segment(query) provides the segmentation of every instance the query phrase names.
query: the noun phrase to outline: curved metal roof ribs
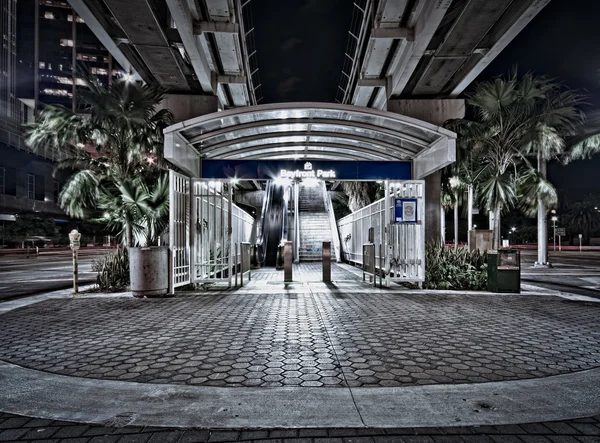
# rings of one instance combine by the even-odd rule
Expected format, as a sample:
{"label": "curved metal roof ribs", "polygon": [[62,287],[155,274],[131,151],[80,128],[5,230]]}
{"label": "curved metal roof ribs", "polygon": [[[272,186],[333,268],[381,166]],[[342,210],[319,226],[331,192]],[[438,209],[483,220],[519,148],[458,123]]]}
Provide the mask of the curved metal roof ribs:
{"label": "curved metal roof ribs", "polygon": [[364,160],[415,160],[416,172],[424,176],[453,162],[455,158],[455,134],[445,129],[422,121],[397,114],[370,108],[320,103],[287,103],[241,108],[206,115],[175,124],[165,130],[165,158],[175,165],[193,175],[198,175],[201,159],[295,159]]}

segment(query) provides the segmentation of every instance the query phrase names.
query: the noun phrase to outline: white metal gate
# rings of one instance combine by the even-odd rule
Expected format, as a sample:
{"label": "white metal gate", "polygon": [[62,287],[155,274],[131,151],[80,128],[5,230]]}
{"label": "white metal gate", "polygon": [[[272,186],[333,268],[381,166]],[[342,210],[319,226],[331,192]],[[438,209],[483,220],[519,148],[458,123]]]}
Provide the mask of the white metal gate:
{"label": "white metal gate", "polygon": [[237,282],[237,273],[249,271],[244,269],[242,257],[242,243],[250,243],[254,224],[254,218],[237,206],[232,203],[232,186],[229,182],[200,179],[193,179],[192,218],[193,233],[192,238],[192,281],[196,283],[219,282],[227,282],[230,287],[234,274]]}
{"label": "white metal gate", "polygon": [[169,235],[170,257],[170,293],[176,287],[185,285],[191,283],[190,262],[190,178],[171,170],[169,171],[170,189],[170,203],[169,218],[170,224]]}
{"label": "white metal gate", "polygon": [[[425,277],[425,214],[424,181],[419,180],[396,182],[385,181],[386,193],[384,198],[365,207],[339,220],[338,225],[344,259],[363,266],[363,245],[370,243],[375,244],[375,266],[379,273],[384,273],[387,286],[391,281],[423,282]],[[395,199],[416,199],[416,216],[414,222],[404,223],[394,223]],[[373,237],[369,239],[369,228],[373,228]]]}

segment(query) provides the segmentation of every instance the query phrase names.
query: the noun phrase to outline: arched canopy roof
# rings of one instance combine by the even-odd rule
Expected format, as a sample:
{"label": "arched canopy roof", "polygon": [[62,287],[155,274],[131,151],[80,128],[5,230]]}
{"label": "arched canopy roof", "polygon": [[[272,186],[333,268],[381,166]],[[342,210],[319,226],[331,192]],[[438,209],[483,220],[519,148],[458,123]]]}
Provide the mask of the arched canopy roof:
{"label": "arched canopy roof", "polygon": [[[165,128],[165,158],[182,168],[181,162],[199,159],[304,159],[348,160],[411,160],[422,156],[433,149],[449,149],[454,157],[454,133],[429,123],[401,115],[370,108],[323,103],[284,103],[238,108],[197,117]],[[196,168],[182,167],[192,173]]]}

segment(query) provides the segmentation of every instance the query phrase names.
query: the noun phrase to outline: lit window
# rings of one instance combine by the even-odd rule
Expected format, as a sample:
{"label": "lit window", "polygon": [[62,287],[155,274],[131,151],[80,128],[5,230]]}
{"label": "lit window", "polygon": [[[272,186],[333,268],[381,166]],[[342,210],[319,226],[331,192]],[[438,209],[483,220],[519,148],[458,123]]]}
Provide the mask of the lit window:
{"label": "lit window", "polygon": [[41,69],[45,69],[45,62],[40,61],[39,64],[39,68]]}
{"label": "lit window", "polygon": [[60,96],[64,96],[71,97],[72,95],[71,93],[65,90],[61,89],[58,89],[46,88],[41,92],[44,94],[49,95]]}
{"label": "lit window", "polygon": [[67,84],[72,85],[72,78],[61,76],[57,77],[55,77],[56,81],[61,84]]}
{"label": "lit window", "polygon": [[5,168],[1,167],[0,168],[0,194],[5,194]]}
{"label": "lit window", "polygon": [[95,62],[97,61],[97,57],[92,55],[84,54],[77,54],[77,58],[78,60]]}
{"label": "lit window", "polygon": [[98,68],[92,67],[91,69],[91,73],[97,75],[101,75],[106,76],[107,74],[107,70],[103,68]]}
{"label": "lit window", "polygon": [[35,198],[35,176],[32,174],[28,174],[28,199],[34,200]]}
{"label": "lit window", "polygon": [[60,44],[61,46],[65,46],[72,47],[73,45],[73,40],[71,39],[60,39]]}
{"label": "lit window", "polygon": [[[85,21],[79,16],[77,16],[77,20],[76,18],[77,23],[85,23]],[[73,20],[73,15],[69,14],[67,17],[68,22],[72,22]]]}
{"label": "lit window", "polygon": [[44,14],[44,18],[47,19],[53,19],[51,20],[55,19],[54,14],[52,12],[48,11],[47,10]]}

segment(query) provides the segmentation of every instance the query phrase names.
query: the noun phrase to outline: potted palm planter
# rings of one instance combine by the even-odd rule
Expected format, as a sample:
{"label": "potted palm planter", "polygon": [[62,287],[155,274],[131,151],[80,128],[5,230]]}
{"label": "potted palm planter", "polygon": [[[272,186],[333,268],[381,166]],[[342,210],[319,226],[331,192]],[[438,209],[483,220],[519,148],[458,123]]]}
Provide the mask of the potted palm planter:
{"label": "potted palm planter", "polygon": [[[167,229],[168,209],[169,182],[166,174],[161,173],[157,176],[152,175],[135,179],[119,189],[123,199],[123,208],[131,210],[131,223],[126,225],[127,237],[130,245],[135,237],[135,244],[141,244],[146,246],[129,247],[130,275],[130,289],[135,297],[158,297],[166,295],[168,291],[169,266],[167,246],[158,246],[160,237]],[[134,233],[136,226],[138,230]]]}
{"label": "potted palm planter", "polygon": [[166,295],[168,291],[168,246],[150,246],[148,247],[129,247],[130,274],[130,289],[135,297],[160,297]]}

